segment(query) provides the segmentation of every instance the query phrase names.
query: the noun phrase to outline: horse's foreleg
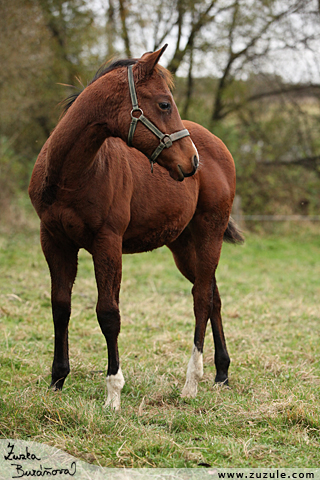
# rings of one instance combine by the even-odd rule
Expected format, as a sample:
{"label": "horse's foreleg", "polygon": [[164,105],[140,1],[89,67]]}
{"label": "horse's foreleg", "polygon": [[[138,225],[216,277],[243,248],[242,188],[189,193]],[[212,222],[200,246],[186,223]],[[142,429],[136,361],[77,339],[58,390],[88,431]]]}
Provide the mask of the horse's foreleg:
{"label": "horse's foreleg", "polygon": [[120,410],[120,395],[125,382],[120,367],[118,348],[118,337],[120,329],[119,295],[121,279],[122,263],[122,238],[112,232],[106,232],[95,241],[93,256],[98,292],[98,300],[96,310],[99,323],[106,340],[108,351],[107,387],[108,395],[106,403],[116,410]]}
{"label": "horse's foreleg", "polygon": [[68,244],[57,243],[45,227],[41,226],[41,245],[50,270],[51,280],[51,298],[55,337],[54,344],[54,358],[52,366],[52,377],[51,386],[55,389],[62,389],[65,380],[70,371],[68,345],[68,327],[71,310],[71,294],[72,288],[77,272],[77,261],[78,249]]}

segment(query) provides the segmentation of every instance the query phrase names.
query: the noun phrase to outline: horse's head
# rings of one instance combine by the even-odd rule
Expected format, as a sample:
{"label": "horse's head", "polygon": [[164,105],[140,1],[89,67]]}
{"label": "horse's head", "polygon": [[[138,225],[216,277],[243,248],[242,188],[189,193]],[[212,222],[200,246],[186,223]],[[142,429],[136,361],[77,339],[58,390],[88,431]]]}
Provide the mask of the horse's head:
{"label": "horse's head", "polygon": [[170,175],[174,180],[181,181],[186,177],[192,175],[196,172],[199,162],[198,153],[187,131],[183,125],[176,105],[173,99],[170,89],[172,82],[170,72],[157,64],[166,47],[154,52],[145,54],[140,58],[127,67],[125,83],[120,81],[123,99],[118,108],[118,126],[122,138],[131,146],[135,147],[149,158],[152,165],[156,162],[168,170]]}

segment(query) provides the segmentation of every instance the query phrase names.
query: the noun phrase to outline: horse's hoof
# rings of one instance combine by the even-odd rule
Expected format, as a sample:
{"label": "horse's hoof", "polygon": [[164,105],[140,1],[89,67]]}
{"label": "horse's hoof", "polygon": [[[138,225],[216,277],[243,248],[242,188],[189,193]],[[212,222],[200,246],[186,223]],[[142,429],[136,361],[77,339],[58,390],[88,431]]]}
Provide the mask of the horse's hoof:
{"label": "horse's hoof", "polygon": [[219,385],[220,386],[229,386],[228,377],[225,375],[217,375],[215,379],[215,384]]}
{"label": "horse's hoof", "polygon": [[115,411],[119,411],[120,409],[121,391],[125,383],[123,375],[120,366],[118,372],[114,375],[108,375],[106,379],[108,395],[106,400],[105,407],[109,407]]}
{"label": "horse's hoof", "polygon": [[186,381],[181,394],[181,398],[195,398],[197,394],[197,384],[196,382]]}
{"label": "horse's hoof", "polygon": [[61,391],[63,387],[64,381],[64,379],[60,379],[56,381],[52,381],[50,385],[50,389],[52,389],[54,391]]}
{"label": "horse's hoof", "polygon": [[108,397],[104,405],[105,408],[109,408],[115,412],[120,411],[120,399],[119,397],[115,397],[111,398]]}

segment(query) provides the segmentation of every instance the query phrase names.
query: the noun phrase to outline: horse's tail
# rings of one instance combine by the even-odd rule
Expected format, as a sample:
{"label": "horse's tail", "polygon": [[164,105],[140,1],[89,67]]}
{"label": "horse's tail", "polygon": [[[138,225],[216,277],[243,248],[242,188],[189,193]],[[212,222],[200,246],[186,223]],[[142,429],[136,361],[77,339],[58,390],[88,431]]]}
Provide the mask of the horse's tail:
{"label": "horse's tail", "polygon": [[237,244],[243,244],[244,242],[244,237],[241,231],[232,218],[230,216],[229,221],[227,227],[224,234],[223,240],[228,243]]}

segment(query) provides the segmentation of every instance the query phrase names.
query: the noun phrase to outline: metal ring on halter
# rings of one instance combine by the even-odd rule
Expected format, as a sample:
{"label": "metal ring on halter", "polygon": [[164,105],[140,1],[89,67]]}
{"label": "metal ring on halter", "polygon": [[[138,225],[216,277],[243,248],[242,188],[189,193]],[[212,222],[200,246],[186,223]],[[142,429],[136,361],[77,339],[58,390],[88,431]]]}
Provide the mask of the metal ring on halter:
{"label": "metal ring on halter", "polygon": [[[138,107],[139,108],[136,108],[132,109],[130,115],[131,113],[131,117],[133,120],[133,118],[137,120],[139,120],[140,116],[144,115],[143,114],[143,110],[142,109]],[[134,116],[133,114],[134,112],[138,112],[140,113],[139,117]]]}

